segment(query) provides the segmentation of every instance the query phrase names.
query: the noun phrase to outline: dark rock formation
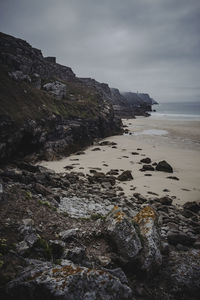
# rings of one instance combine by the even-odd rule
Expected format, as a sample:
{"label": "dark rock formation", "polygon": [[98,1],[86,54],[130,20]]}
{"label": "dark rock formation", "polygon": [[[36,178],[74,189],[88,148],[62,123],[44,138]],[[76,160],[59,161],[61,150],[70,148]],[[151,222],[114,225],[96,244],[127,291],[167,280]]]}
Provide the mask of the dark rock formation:
{"label": "dark rock formation", "polygon": [[156,169],[158,171],[168,172],[169,173],[173,173],[173,168],[169,165],[171,164],[167,163],[164,159],[163,161],[161,161],[157,164]]}
{"label": "dark rock formation", "polygon": [[22,157],[29,154],[38,153],[40,158],[51,160],[62,155],[66,155],[92,143],[95,138],[101,138],[121,132],[121,121],[115,118],[114,112],[111,104],[107,96],[110,90],[106,84],[102,84],[102,89],[98,89],[98,84],[89,86],[87,81],[78,79],[70,68],[57,64],[55,59],[44,58],[40,50],[31,47],[26,41],[1,33],[0,36],[0,60],[1,68],[0,75],[1,79],[0,84],[0,97],[1,101],[0,112],[0,162],[4,162],[17,156]]}

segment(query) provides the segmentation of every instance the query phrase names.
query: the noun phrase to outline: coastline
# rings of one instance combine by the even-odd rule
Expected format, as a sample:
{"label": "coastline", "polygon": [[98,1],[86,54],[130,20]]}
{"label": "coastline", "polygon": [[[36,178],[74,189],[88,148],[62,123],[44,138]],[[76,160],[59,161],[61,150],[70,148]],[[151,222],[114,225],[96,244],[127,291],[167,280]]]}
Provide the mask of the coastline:
{"label": "coastline", "polygon": [[[200,197],[200,190],[199,186],[200,180],[200,135],[199,131],[200,125],[200,121],[170,120],[158,120],[151,117],[147,118],[140,117],[136,119],[123,120],[124,125],[128,126],[129,134],[117,136],[113,136],[105,139],[107,141],[116,143],[116,149],[109,146],[102,146],[94,145],[86,149],[84,155],[71,155],[58,161],[41,162],[40,164],[57,172],[81,172],[91,175],[90,171],[96,168],[97,171],[106,173],[112,169],[119,169],[119,174],[124,170],[131,170],[134,180],[116,183],[122,188],[125,195],[130,197],[134,193],[138,193],[147,198],[167,196],[174,198],[174,204],[181,205],[188,201],[199,201]],[[142,165],[139,160],[146,157],[151,158],[152,162],[158,162],[165,159],[174,169],[174,174],[156,171],[152,172],[140,172]],[[176,176],[179,180],[175,180],[166,178],[171,175]],[[65,166],[71,166],[72,170],[66,171]],[[94,151],[92,150],[98,146],[100,150]],[[132,155],[131,152],[138,152],[138,155]],[[154,134],[148,132],[153,129]],[[143,150],[136,150],[139,148]],[[145,175],[150,174],[150,176]]]}

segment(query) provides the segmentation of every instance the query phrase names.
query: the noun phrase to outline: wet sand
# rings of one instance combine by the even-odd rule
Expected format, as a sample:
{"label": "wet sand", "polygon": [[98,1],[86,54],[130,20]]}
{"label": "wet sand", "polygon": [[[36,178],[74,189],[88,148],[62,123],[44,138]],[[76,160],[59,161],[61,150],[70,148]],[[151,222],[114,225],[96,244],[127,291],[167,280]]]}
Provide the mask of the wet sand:
{"label": "wet sand", "polygon": [[[106,138],[105,140],[117,143],[116,148],[112,148],[112,146],[104,146],[94,145],[86,149],[84,155],[71,155],[58,161],[46,162],[42,162],[39,164],[59,172],[69,172],[64,167],[69,165],[73,166],[73,171],[89,174],[92,168],[98,168],[96,171],[107,172],[113,169],[119,169],[121,174],[122,170],[131,170],[134,179],[127,182],[116,182],[123,188],[125,195],[130,196],[134,193],[139,193],[148,198],[159,197],[168,195],[174,198],[174,203],[181,205],[188,201],[200,201],[200,121],[160,120],[156,120],[152,118],[146,118],[140,117],[136,119],[123,120],[124,125],[128,126],[129,134]],[[174,174],[155,171],[141,172],[142,165],[139,160],[146,157],[151,158],[152,162],[158,162],[165,159],[174,169]],[[169,176],[175,176],[179,178],[179,181],[166,178]],[[139,155],[132,155],[131,152],[137,152]],[[102,150],[91,151],[97,147]],[[152,195],[153,192],[158,195]],[[149,174],[152,176],[145,176]],[[138,148],[143,150],[137,150]]]}

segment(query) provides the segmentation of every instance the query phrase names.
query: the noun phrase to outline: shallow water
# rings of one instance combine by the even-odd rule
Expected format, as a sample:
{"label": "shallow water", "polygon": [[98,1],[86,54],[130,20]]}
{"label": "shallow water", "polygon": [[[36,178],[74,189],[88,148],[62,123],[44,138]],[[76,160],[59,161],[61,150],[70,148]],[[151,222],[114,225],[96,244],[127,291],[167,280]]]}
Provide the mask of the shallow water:
{"label": "shallow water", "polygon": [[146,129],[148,130],[139,131],[134,133],[134,135],[164,135],[168,134],[168,131],[164,130],[154,129]]}

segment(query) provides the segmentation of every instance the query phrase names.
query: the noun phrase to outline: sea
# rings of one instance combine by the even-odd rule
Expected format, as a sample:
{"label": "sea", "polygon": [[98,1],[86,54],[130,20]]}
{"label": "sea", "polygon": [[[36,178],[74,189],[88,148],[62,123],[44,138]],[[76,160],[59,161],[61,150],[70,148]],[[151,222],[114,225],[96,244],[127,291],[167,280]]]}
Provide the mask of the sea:
{"label": "sea", "polygon": [[152,109],[157,111],[151,113],[151,118],[156,119],[162,119],[177,120],[181,120],[196,121],[194,120],[200,121],[200,101],[198,102],[191,102],[187,101],[189,102],[177,102],[159,103],[159,105],[153,105]]}

